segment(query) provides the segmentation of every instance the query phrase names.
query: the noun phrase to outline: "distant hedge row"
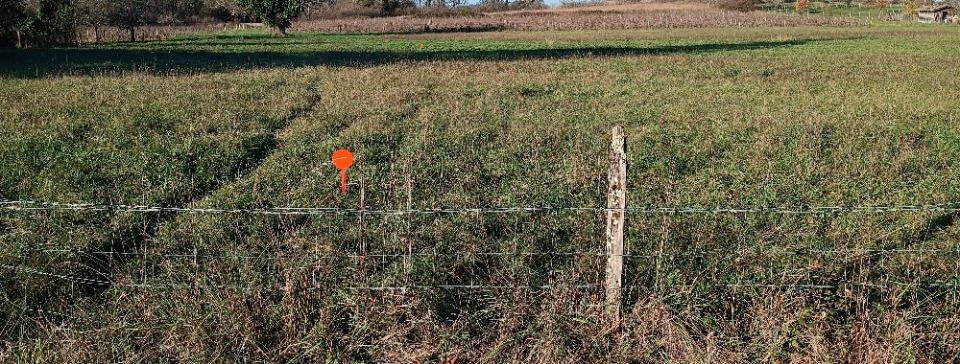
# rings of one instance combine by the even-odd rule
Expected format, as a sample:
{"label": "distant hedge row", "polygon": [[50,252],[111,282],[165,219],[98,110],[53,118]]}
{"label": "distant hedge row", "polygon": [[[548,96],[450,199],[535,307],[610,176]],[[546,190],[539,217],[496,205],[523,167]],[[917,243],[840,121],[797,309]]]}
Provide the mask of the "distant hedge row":
{"label": "distant hedge row", "polygon": [[301,0],[279,1],[248,1],[242,8],[235,0],[0,0],[0,46],[14,46],[27,47],[79,43],[79,29],[93,30],[98,43],[101,29],[108,27],[118,28],[128,32],[127,40],[136,41],[138,28],[151,25],[192,24],[211,22],[242,22],[263,21],[269,23],[274,19],[264,18],[262,11],[253,11],[249,3],[265,2],[270,9],[275,3],[294,3],[301,11],[291,12],[305,18],[324,19],[351,17],[373,17],[403,14],[409,15],[442,13],[442,10],[469,9],[485,11],[512,10],[543,7],[543,0],[482,0],[473,2],[462,0]]}

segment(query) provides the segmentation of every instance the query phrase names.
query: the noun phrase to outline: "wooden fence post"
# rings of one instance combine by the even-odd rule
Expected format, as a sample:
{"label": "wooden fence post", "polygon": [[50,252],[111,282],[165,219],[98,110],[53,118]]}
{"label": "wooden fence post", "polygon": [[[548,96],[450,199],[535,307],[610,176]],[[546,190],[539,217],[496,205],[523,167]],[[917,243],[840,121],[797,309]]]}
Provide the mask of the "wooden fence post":
{"label": "wooden fence post", "polygon": [[606,312],[608,319],[615,323],[620,323],[620,304],[623,264],[625,211],[626,203],[626,162],[624,130],[622,126],[613,127],[610,157],[610,166],[608,174],[608,186],[606,220],[606,250],[607,260],[605,284]]}

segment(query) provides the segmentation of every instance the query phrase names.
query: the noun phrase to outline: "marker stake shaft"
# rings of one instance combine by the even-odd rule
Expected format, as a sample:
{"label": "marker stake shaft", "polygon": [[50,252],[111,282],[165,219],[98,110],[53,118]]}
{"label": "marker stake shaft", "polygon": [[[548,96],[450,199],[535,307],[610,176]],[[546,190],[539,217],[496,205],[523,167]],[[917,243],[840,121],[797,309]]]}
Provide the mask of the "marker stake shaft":
{"label": "marker stake shaft", "polygon": [[333,153],[331,157],[331,161],[336,168],[340,170],[341,180],[341,186],[342,194],[346,195],[347,186],[346,185],[346,169],[350,167],[353,164],[354,160],[353,154],[348,150],[344,149],[340,149]]}

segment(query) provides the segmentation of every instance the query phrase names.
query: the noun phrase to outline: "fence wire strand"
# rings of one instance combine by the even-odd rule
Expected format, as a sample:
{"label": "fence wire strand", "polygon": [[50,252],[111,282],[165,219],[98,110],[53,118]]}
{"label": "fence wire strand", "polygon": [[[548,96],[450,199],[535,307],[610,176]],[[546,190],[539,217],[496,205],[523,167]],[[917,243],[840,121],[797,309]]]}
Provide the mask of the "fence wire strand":
{"label": "fence wire strand", "polygon": [[[280,254],[274,257],[268,254],[258,255],[206,254],[194,254],[186,253],[174,254],[139,252],[129,252],[73,249],[64,247],[48,247],[46,248],[30,248],[22,249],[21,252],[33,252],[54,254],[59,253],[67,254],[133,256],[173,258],[209,259],[260,260],[274,261],[279,260],[312,259],[320,260],[327,259],[386,259],[414,257],[464,257],[487,256],[566,256],[603,257],[609,255],[603,252],[472,252],[468,251],[446,252],[381,253],[361,254],[344,254],[340,253],[322,254]],[[629,255],[622,255],[629,258]]]}
{"label": "fence wire strand", "polygon": [[498,214],[507,213],[602,212],[619,211],[638,214],[773,214],[794,215],[856,213],[932,212],[940,212],[945,213],[960,212],[960,202],[935,204],[894,205],[836,206],[755,207],[751,208],[705,207],[629,207],[622,209],[612,209],[601,207],[554,207],[550,206],[534,207],[445,208],[405,209],[370,209],[323,207],[266,207],[262,208],[188,207],[173,207],[119,204],[76,203],[50,202],[27,200],[0,200],[0,210],[15,211],[35,211],[54,210],[132,212],[147,213],[232,214],[267,215],[315,215],[338,214],[391,215],[433,214]]}
{"label": "fence wire strand", "polygon": [[[907,287],[928,288],[926,289],[942,288],[960,289],[960,282],[941,281],[923,282],[886,282],[882,284],[858,282],[845,282],[841,284],[823,283],[795,283],[777,284],[756,282],[683,284],[669,286],[676,289],[697,288],[727,288],[732,289],[745,288],[830,290],[851,287],[863,287],[879,289],[886,289]],[[311,286],[306,288],[312,290],[326,290],[337,289],[357,291],[407,291],[433,289],[452,290],[529,290],[533,291],[544,290],[580,290],[603,289],[603,284],[584,284],[502,285],[468,284],[435,284],[431,285],[417,284],[393,286],[389,285],[373,286]],[[112,286],[129,288],[166,290],[187,289],[209,290],[222,289],[254,290],[265,288],[254,285],[240,285],[185,283],[138,283],[116,282],[52,273],[21,266],[0,263],[0,268],[16,271],[28,274],[50,277],[93,286]],[[623,285],[622,289],[633,289],[650,290],[656,287],[644,285]]]}
{"label": "fence wire strand", "polygon": [[[394,259],[416,257],[459,257],[464,258],[489,256],[504,257],[554,256],[573,257],[591,257],[598,258],[610,256],[608,253],[583,251],[579,252],[472,252],[468,251],[446,252],[377,253],[363,254],[345,254],[341,253],[321,254],[298,254],[256,255],[169,253],[131,252],[75,249],[63,247],[48,247],[44,248],[23,248],[19,252],[32,252],[48,254],[107,255],[117,256],[156,257],[175,259],[232,260],[271,261],[357,259]],[[957,249],[894,249],[787,249],[780,251],[767,252],[766,255],[785,254],[797,255],[854,254],[887,255],[894,254],[960,254]],[[747,249],[733,250],[714,249],[710,250],[656,254],[628,254],[616,255],[626,258],[656,258],[664,256],[684,257],[695,256],[705,257],[710,256],[742,255],[757,251],[757,249]]]}

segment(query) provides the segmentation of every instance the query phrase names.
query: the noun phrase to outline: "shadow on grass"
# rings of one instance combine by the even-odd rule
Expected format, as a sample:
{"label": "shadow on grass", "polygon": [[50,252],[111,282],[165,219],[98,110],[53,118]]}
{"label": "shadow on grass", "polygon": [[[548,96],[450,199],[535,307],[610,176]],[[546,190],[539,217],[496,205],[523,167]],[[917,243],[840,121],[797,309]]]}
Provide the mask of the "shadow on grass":
{"label": "shadow on grass", "polygon": [[[311,66],[358,67],[415,61],[462,60],[479,60],[486,61],[557,59],[580,57],[594,57],[706,53],[796,46],[819,40],[810,39],[781,41],[769,41],[641,47],[618,46],[549,48],[538,49],[466,50],[440,50],[383,51],[289,50],[286,46],[298,43],[271,42],[265,39],[240,40],[234,42],[220,42],[209,50],[181,50],[176,48],[191,45],[185,41],[158,43],[170,48],[148,49],[149,43],[141,44],[142,48],[125,47],[102,48],[96,47],[84,48],[10,49],[0,50],[0,75],[16,78],[30,78],[57,75],[98,75],[132,71],[160,75],[176,75],[249,69],[292,68]],[[252,51],[216,49],[225,45],[252,45],[244,42],[252,41],[263,50]],[[199,46],[212,46],[207,42],[199,42]]]}

